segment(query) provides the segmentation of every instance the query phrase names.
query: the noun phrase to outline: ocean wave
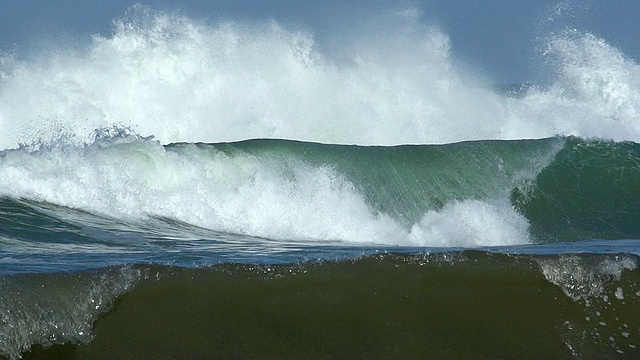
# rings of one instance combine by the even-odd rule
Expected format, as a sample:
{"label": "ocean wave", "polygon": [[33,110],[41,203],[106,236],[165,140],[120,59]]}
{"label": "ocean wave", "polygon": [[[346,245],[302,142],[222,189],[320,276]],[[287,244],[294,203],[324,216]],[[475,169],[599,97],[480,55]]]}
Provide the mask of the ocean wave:
{"label": "ocean wave", "polygon": [[412,145],[389,147],[370,147],[308,143],[285,140],[254,140],[236,143],[203,144],[181,143],[164,146],[155,140],[117,134],[117,140],[100,138],[90,146],[70,145],[6,151],[0,158],[0,194],[9,198],[49,203],[131,223],[169,219],[219,232],[280,240],[317,242],[332,241],[366,244],[387,244],[411,246],[486,246],[591,239],[620,239],[640,237],[637,221],[639,214],[636,164],[640,156],[638,144],[565,138],[535,140],[466,142],[446,145]]}

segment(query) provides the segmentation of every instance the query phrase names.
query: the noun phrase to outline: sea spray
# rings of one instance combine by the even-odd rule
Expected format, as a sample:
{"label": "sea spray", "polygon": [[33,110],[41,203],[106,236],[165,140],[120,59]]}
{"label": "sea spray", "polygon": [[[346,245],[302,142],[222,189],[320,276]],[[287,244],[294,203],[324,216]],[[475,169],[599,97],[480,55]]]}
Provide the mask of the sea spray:
{"label": "sea spray", "polygon": [[361,34],[342,45],[339,60],[323,49],[310,31],[290,29],[276,22],[259,23],[198,21],[177,13],[164,13],[137,5],[124,17],[115,21],[112,35],[95,35],[85,49],[55,48],[32,60],[4,56],[1,66],[0,97],[0,148],[5,149],[64,133],[72,135],[78,143],[88,143],[87,135],[94,129],[119,124],[129,126],[143,136],[155,136],[161,143],[234,141],[250,138],[282,138],[321,142],[369,145],[392,145],[408,143],[444,143],[464,140],[534,138],[569,135],[639,141],[640,133],[638,118],[638,65],[614,47],[588,33],[561,34],[550,39],[545,57],[555,59],[557,74],[549,87],[532,87],[518,99],[494,93],[491,86],[458,67],[449,38],[437,28],[421,25],[409,16],[399,21],[380,22],[385,31]]}

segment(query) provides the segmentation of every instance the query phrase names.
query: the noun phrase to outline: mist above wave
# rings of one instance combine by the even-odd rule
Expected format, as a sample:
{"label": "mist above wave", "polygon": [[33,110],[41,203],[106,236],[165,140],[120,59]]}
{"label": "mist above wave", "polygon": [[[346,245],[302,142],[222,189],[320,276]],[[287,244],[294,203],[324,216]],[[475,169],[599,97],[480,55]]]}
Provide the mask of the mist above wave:
{"label": "mist above wave", "polygon": [[376,29],[348,32],[348,27],[342,27],[340,51],[327,51],[316,43],[312,30],[289,29],[276,22],[204,22],[176,13],[163,13],[144,6],[135,6],[123,17],[114,21],[113,34],[106,36],[95,35],[87,47],[80,50],[59,46],[28,61],[5,55],[0,62],[0,149],[10,148],[39,139],[51,139],[63,133],[78,143],[89,142],[88,133],[115,123],[129,126],[144,137],[152,135],[163,143],[232,141],[250,138],[282,138],[321,142],[390,145],[405,143],[443,143],[474,139],[508,139],[549,137],[557,134],[639,141],[640,137],[640,66],[603,40],[578,30],[550,36],[545,57],[555,65],[555,80],[545,89],[533,86],[517,98],[494,93],[489,84],[457,65],[448,36],[437,28],[420,24],[411,12],[390,12],[387,18],[378,20]]}

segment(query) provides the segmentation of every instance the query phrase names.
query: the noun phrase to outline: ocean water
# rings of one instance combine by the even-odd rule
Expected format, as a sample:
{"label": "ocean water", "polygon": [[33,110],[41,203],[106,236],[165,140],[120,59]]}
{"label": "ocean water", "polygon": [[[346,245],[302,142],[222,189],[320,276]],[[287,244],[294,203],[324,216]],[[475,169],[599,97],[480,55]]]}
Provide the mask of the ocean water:
{"label": "ocean water", "polygon": [[553,69],[549,82],[496,85],[459,67],[446,32],[414,22],[410,12],[398,13],[401,20],[383,33],[365,34],[333,52],[315,44],[314,33],[291,29],[277,22],[203,22],[181,14],[136,5],[114,21],[111,35],[95,35],[87,45],[55,48],[32,59],[6,53],[0,54],[0,358],[636,358],[640,351],[640,65],[615,46],[589,32],[573,29],[551,32],[544,40],[543,58]]}

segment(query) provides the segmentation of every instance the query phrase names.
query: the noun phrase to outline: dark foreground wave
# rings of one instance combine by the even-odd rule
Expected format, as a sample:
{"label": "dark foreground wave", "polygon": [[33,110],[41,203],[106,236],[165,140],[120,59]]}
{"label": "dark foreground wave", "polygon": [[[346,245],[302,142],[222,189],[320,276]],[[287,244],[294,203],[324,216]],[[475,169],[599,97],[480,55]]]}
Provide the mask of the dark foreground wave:
{"label": "dark foreground wave", "polygon": [[[2,301],[0,312],[3,317],[0,347],[5,357],[14,358],[22,351],[25,359],[62,358],[402,358],[421,356],[433,358],[595,358],[613,356],[632,358],[640,356],[640,273],[637,267],[638,257],[631,255],[601,255],[591,254],[554,256],[510,255],[470,251],[425,255],[378,255],[344,261],[271,266],[229,264],[197,269],[150,266],[117,268],[73,274],[31,274],[2,278],[2,297],[15,296],[15,301]],[[121,284],[122,293],[104,290],[109,282]],[[82,320],[70,325],[69,318]]]}

